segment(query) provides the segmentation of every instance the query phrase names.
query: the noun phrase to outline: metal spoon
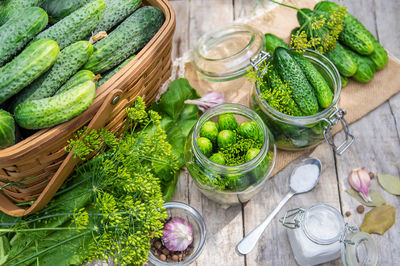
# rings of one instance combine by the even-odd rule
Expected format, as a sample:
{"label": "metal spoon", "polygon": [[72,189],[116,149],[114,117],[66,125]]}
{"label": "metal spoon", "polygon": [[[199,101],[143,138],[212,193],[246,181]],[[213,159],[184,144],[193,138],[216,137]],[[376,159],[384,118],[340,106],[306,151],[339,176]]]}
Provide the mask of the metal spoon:
{"label": "metal spoon", "polygon": [[[288,200],[294,195],[303,193],[311,191],[315,186],[318,182],[321,171],[322,166],[320,160],[315,158],[310,158],[303,161],[302,164],[295,168],[292,172],[290,178],[290,190],[288,193],[266,219],[260,224],[237,244],[236,249],[240,254],[244,255],[249,253],[254,247],[264,231],[269,224],[276,215]],[[302,190],[296,187],[296,183],[292,182],[295,178],[297,173],[299,173],[298,169],[308,165],[317,165],[318,171],[315,177],[315,181],[313,185],[307,188],[307,190]]]}

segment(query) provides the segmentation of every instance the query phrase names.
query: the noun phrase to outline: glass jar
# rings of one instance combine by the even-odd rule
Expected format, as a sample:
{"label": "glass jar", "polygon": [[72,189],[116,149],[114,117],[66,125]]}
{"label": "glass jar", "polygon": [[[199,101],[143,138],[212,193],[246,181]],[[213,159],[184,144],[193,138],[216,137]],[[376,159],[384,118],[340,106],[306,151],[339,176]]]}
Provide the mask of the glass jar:
{"label": "glass jar", "polygon": [[[249,201],[255,194],[261,190],[262,186],[269,177],[275,165],[276,153],[276,149],[269,131],[259,116],[252,110],[242,105],[236,104],[221,104],[206,111],[199,119],[189,134],[185,147],[185,160],[186,166],[196,185],[203,194],[210,199],[224,205],[233,205]],[[201,128],[205,122],[217,119],[218,115],[227,113],[235,116],[239,123],[247,121],[254,121],[258,128],[262,133],[263,144],[258,154],[251,160],[245,163],[234,166],[227,166],[215,163],[205,156],[200,150],[197,144],[197,140]],[[223,181],[224,186],[220,185]]]}
{"label": "glass jar", "polygon": [[199,77],[197,81],[196,87],[205,92],[209,90],[219,91],[226,95],[228,102],[234,102],[247,104],[249,96],[248,92],[254,85],[244,76],[251,67],[250,60],[256,58],[259,53],[263,50],[265,43],[264,35],[259,31],[247,25],[241,24],[230,24],[215,29],[206,33],[199,39],[191,56],[192,63]]}
{"label": "glass jar", "polygon": [[290,210],[279,220],[283,225],[288,228],[287,233],[294,256],[299,265],[313,265],[320,264],[334,260],[342,256],[342,261],[344,265],[357,265],[372,266],[377,264],[378,259],[377,248],[374,240],[369,234],[359,231],[354,227],[345,224],[344,219],[340,212],[332,206],[325,204],[316,204],[306,210],[299,208]]}
{"label": "glass jar", "polygon": [[[338,104],[341,90],[341,78],[336,68],[330,60],[317,52],[307,49],[303,55],[313,64],[326,80],[334,92],[334,97],[331,105],[325,109],[318,113],[310,116],[291,116],[280,112],[271,107],[262,97],[259,84],[256,82],[250,101],[250,107],[260,115],[271,131],[273,135],[278,148],[284,150],[300,150],[314,147],[325,139],[333,148],[336,153],[340,155],[353,143],[354,139],[353,135],[349,131],[348,124],[344,118],[346,112],[344,109],[338,108]],[[336,145],[333,140],[332,129],[339,121],[344,129],[345,139],[340,145]],[[258,58],[252,62],[253,66],[258,72],[260,76],[265,75],[257,67],[265,61],[267,65],[272,59],[272,56],[265,52],[261,52]]]}
{"label": "glass jar", "polygon": [[193,250],[191,254],[183,261],[179,262],[166,262],[159,259],[150,251],[148,258],[150,262],[156,265],[162,266],[181,265],[188,265],[195,261],[200,254],[204,247],[206,239],[206,230],[205,223],[202,217],[198,211],[192,207],[184,203],[178,202],[167,202],[162,205],[166,210],[168,217],[168,219],[173,218],[181,218],[185,220],[190,223],[192,227],[193,239]]}

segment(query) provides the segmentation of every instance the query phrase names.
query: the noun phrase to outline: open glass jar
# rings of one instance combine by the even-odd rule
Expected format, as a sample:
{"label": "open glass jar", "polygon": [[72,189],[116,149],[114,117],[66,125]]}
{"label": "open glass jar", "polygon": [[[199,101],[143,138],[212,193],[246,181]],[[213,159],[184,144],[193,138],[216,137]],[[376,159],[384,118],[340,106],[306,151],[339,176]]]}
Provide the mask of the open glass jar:
{"label": "open glass jar", "polygon": [[[260,115],[274,136],[277,147],[284,150],[299,150],[314,147],[324,139],[331,145],[337,154],[341,154],[353,143],[354,139],[353,135],[349,131],[348,124],[344,118],[346,111],[338,107],[339,99],[341,91],[341,78],[336,68],[331,61],[324,56],[312,50],[307,49],[303,55],[311,62],[327,81],[334,93],[334,97],[331,105],[325,109],[314,115],[308,116],[291,116],[280,112],[271,107],[261,96],[260,84],[256,83],[250,101],[250,107]],[[264,74],[258,67],[264,62],[267,64],[271,62],[272,56],[262,51],[257,59],[252,62],[254,68],[258,71],[256,75],[263,76]],[[340,145],[336,145],[333,140],[332,128],[340,122],[344,130],[345,135],[345,139]]]}
{"label": "open glass jar", "polygon": [[[185,160],[186,166],[196,185],[205,196],[212,200],[224,205],[233,205],[249,201],[262,187],[265,182],[270,176],[275,164],[276,154],[276,149],[269,131],[259,116],[252,110],[242,105],[236,104],[221,104],[210,109],[203,114],[193,128],[187,139],[185,149]],[[200,151],[197,141],[200,134],[200,130],[205,122],[216,120],[220,114],[233,114],[239,123],[249,121],[253,121],[256,125],[262,134],[260,137],[263,141],[262,147],[256,156],[251,160],[239,165],[231,166],[218,164],[212,161]]]}
{"label": "open glass jar", "polygon": [[241,24],[231,24],[217,28],[206,33],[199,39],[191,55],[192,63],[199,77],[197,87],[204,91],[213,90],[221,92],[225,94],[230,102],[248,103],[248,92],[254,84],[252,83],[244,76],[251,67],[250,60],[256,58],[259,53],[263,50],[265,42],[264,35],[259,31],[247,25]]}
{"label": "open glass jar", "polygon": [[330,205],[324,204],[316,204],[305,210],[300,208],[293,209],[286,212],[285,216],[280,219],[281,224],[288,228],[287,232],[294,256],[299,265],[313,265],[320,264],[334,260],[342,256],[342,261],[344,265],[349,266],[363,265],[364,266],[373,266],[377,264],[378,259],[377,248],[374,240],[369,234],[359,231],[354,227],[345,224],[343,217],[339,211]]}

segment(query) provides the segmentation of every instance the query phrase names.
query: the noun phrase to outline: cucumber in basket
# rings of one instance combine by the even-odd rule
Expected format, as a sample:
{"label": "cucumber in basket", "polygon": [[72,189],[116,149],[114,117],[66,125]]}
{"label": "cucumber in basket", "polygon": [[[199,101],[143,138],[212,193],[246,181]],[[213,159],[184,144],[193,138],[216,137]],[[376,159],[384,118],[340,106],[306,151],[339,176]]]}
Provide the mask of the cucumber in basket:
{"label": "cucumber in basket", "polygon": [[95,96],[96,86],[94,81],[90,80],[86,82],[52,97],[24,102],[17,106],[14,114],[16,122],[22,127],[28,129],[39,129],[54,126],[69,120],[77,116],[87,109],[91,104]]}
{"label": "cucumber in basket", "polygon": [[19,13],[21,9],[36,6],[40,6],[40,4],[44,1],[42,0],[6,0],[1,2],[0,11],[0,25],[4,24],[7,21],[14,16]]}
{"label": "cucumber in basket", "polygon": [[58,22],[44,31],[37,35],[35,39],[48,39],[55,40],[62,49],[71,44],[77,41],[82,40],[95,28],[104,14],[106,6],[104,0],[95,0],[77,10],[68,16]]}
{"label": "cucumber in basket", "polygon": [[56,22],[60,20],[69,15],[76,10],[94,0],[62,0],[64,1],[56,0],[45,0],[41,6],[47,13],[49,15],[51,22]]}
{"label": "cucumber in basket", "polygon": [[93,52],[93,46],[87,41],[80,41],[72,44],[60,51],[59,55],[53,66],[44,74],[27,87],[23,89],[20,93],[14,96],[14,100],[12,102],[10,110],[14,110],[17,105],[25,101],[40,99],[52,96],[61,86],[63,84],[83,66]]}
{"label": "cucumber in basket", "polygon": [[41,31],[45,28],[48,22],[48,17],[45,11],[38,7],[30,7],[21,10],[18,14],[6,22],[0,29],[0,66],[6,63],[32,39]]}
{"label": "cucumber in basket", "polygon": [[0,109],[0,149],[5,148],[14,144],[15,142],[15,124],[14,119],[11,114],[5,111]]}
{"label": "cucumber in basket", "polygon": [[74,75],[60,88],[59,88],[55,94],[56,95],[75,87],[86,82],[90,80],[94,81],[95,77],[94,73],[88,70],[80,70]]}
{"label": "cucumber in basket", "polygon": [[117,25],[127,17],[132,14],[135,10],[139,8],[143,0],[105,0],[106,4],[106,10],[103,17],[100,21],[96,27],[93,32],[97,33],[101,31],[105,31],[107,32]]}
{"label": "cucumber in basket", "polygon": [[107,72],[99,81],[98,86],[101,86],[103,84],[113,76],[126,65],[136,56],[134,55],[131,56],[119,65],[113,69]]}
{"label": "cucumber in basket", "polygon": [[146,6],[139,9],[130,16],[115,29],[105,38],[94,44],[94,52],[83,68],[91,71],[97,74],[102,73],[114,67],[147,44],[147,43],[157,32],[162,25],[164,18],[162,11],[156,7],[150,6]]}
{"label": "cucumber in basket", "polygon": [[38,40],[33,42],[11,61],[4,66],[0,68],[0,104],[1,104],[11,97],[16,94],[32,82],[51,67],[55,61],[59,53],[59,48],[56,42],[52,40],[42,39],[44,40]]}

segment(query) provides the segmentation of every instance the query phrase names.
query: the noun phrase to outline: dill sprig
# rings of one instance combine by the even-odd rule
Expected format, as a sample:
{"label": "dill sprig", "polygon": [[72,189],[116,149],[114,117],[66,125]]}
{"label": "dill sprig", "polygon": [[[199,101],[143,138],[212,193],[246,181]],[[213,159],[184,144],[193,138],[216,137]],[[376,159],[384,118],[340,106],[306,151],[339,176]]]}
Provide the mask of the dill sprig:
{"label": "dill sprig", "polygon": [[265,101],[274,109],[282,113],[289,115],[296,116],[300,116],[301,112],[293,98],[293,89],[290,85],[285,82],[283,82],[272,63],[267,64],[266,62],[262,62],[259,66],[258,70],[252,69],[249,70],[247,75],[250,80],[255,82],[260,88],[260,98]]}
{"label": "dill sprig", "polygon": [[[0,214],[0,237],[11,233],[14,244],[4,259],[7,266],[22,263],[31,264],[79,264],[97,259],[107,261],[111,260],[117,265],[141,265],[147,261],[151,239],[162,236],[163,222],[167,217],[163,204],[159,173],[155,166],[162,167],[164,171],[176,173],[178,169],[177,159],[172,153],[171,145],[166,141],[167,135],[161,127],[161,117],[155,111],[146,111],[144,101],[138,96],[135,101],[135,106],[127,110],[127,129],[120,139],[107,130],[80,131],[74,140],[70,140],[68,149],[73,151],[77,157],[86,160],[76,171],[62,191],[41,211],[33,215],[2,224],[5,219]],[[93,153],[97,154],[93,159],[88,159]],[[98,149],[102,149],[103,153],[98,153]]]}
{"label": "dill sprig", "polygon": [[255,141],[252,139],[243,138],[241,135],[237,134],[237,139],[236,143],[233,144],[224,149],[220,149],[220,151],[223,155],[228,166],[234,166],[238,165],[243,164],[246,162],[245,158],[247,151],[251,149],[252,148],[256,148],[261,149],[262,145],[262,143]]}
{"label": "dill sprig", "polygon": [[291,37],[290,43],[291,47],[296,49],[300,53],[304,52],[304,50],[310,48],[315,50],[322,54],[328,51],[333,50],[336,46],[336,41],[338,40],[339,36],[343,29],[343,19],[347,12],[345,7],[342,6],[329,14],[323,14],[323,12],[315,12],[308,13],[303,10],[290,5],[277,2],[273,0],[268,0],[274,3],[296,10],[303,17],[305,21],[300,27]]}

